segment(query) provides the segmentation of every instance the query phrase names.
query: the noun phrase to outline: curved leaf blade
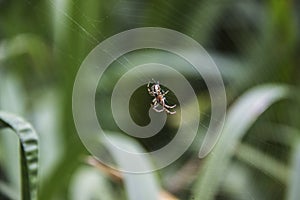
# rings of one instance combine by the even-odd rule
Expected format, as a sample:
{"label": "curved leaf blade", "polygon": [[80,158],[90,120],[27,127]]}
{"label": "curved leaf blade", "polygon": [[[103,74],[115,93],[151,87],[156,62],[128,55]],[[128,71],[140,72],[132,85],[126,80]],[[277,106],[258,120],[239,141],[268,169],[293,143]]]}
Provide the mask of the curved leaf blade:
{"label": "curved leaf blade", "polygon": [[227,114],[227,117],[223,131],[217,144],[205,162],[196,182],[194,190],[195,199],[208,200],[213,199],[218,189],[220,183],[224,175],[237,146],[242,138],[247,132],[248,130],[261,114],[273,104],[277,101],[287,97],[290,93],[289,87],[282,85],[277,85],[270,84],[256,87],[240,97],[237,101],[230,109]]}
{"label": "curved leaf blade", "polygon": [[22,199],[27,200],[37,199],[37,187],[38,165],[38,137],[35,131],[31,125],[22,118],[9,113],[4,112],[0,112],[0,128],[11,128],[18,136],[20,143],[21,172],[22,184]]}

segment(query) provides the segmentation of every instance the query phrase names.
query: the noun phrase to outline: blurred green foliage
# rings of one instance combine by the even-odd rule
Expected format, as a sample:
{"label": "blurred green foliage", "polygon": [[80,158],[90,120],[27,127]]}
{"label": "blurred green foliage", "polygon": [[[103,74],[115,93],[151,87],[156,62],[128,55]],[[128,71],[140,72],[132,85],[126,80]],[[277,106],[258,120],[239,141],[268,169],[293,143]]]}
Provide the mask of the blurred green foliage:
{"label": "blurred green foliage", "polygon": [[[224,132],[211,155],[201,161],[197,157],[201,138],[209,122],[210,112],[210,102],[208,92],[204,82],[196,78],[194,73],[187,67],[182,68],[184,74],[189,80],[197,93],[203,114],[198,137],[186,153],[173,164],[152,174],[156,179],[150,183],[145,181],[144,189],[155,184],[155,188],[163,188],[173,194],[179,199],[284,199],[295,200],[300,198],[299,189],[300,166],[299,162],[300,130],[299,94],[300,84],[299,34],[300,28],[300,3],[295,0],[246,0],[242,1],[226,0],[193,0],[189,1],[171,0],[164,1],[150,0],[77,1],[73,0],[28,0],[24,1],[0,0],[0,109],[18,114],[29,120],[39,134],[40,162],[38,194],[40,199],[124,199],[132,197],[134,191],[125,183],[125,187],[113,181],[101,171],[85,165],[82,158],[88,154],[77,135],[72,116],[72,90],[76,74],[82,61],[97,44],[116,33],[133,28],[146,26],[170,28],[188,35],[200,43],[209,53],[219,68],[225,82],[229,110]],[[18,144],[16,138],[1,129],[0,140],[0,199],[9,199],[4,194],[20,195],[20,182]],[[178,118],[169,120],[161,135],[145,140],[123,139],[137,148],[156,149],[172,139]],[[140,88],[133,96],[140,101],[132,100],[131,113],[134,120],[141,124],[149,123],[149,118],[144,114],[151,98]],[[98,89],[97,98],[109,103],[110,94],[115,82],[126,70],[122,71],[115,70],[116,61],[106,73],[109,79],[102,80],[105,87]],[[133,63],[146,62],[148,57],[160,61],[177,62],[165,52],[145,51],[126,57]],[[109,131],[119,131],[114,124],[109,106],[103,104],[96,107],[103,118],[105,126]],[[251,103],[265,101],[264,113],[254,113],[255,106]],[[277,93],[268,98],[263,95],[270,90]],[[176,102],[176,97],[172,93],[169,100]]]}

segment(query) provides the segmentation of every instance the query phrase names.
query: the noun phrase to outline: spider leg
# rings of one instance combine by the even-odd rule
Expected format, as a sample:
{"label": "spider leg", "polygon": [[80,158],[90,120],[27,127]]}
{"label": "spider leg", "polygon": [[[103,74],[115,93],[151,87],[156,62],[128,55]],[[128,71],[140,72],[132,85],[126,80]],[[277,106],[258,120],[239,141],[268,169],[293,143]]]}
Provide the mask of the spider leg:
{"label": "spider leg", "polygon": [[170,91],[168,90],[165,92],[163,92],[163,96],[164,96]]}
{"label": "spider leg", "polygon": [[160,110],[159,110],[156,108],[160,105],[155,98],[154,98],[152,102],[154,103],[152,104],[151,105],[152,109],[156,111],[157,112],[163,112],[164,110],[164,108],[163,108]]}
{"label": "spider leg", "polygon": [[175,114],[176,112],[177,111],[173,111],[173,112],[169,110],[166,108],[163,109],[169,114]]}
{"label": "spider leg", "polygon": [[151,91],[149,87],[147,89],[149,94],[152,95],[153,95],[153,91]]}
{"label": "spider leg", "polygon": [[171,106],[166,104],[165,102],[165,98],[164,98],[162,103],[163,107],[168,108],[175,108],[176,106],[176,104]]}
{"label": "spider leg", "polygon": [[154,109],[159,106],[159,105],[156,99],[154,98],[151,104],[151,107]]}
{"label": "spider leg", "polygon": [[156,81],[152,78],[153,83],[159,84],[159,81]]}
{"label": "spider leg", "polygon": [[157,108],[159,105],[157,102],[157,101],[153,104],[153,108]]}
{"label": "spider leg", "polygon": [[176,104],[171,106],[170,106],[166,104],[164,104],[164,107],[169,108],[175,108],[176,106]]}
{"label": "spider leg", "polygon": [[149,91],[148,89],[148,91],[151,96],[155,96],[154,92],[153,91]]}
{"label": "spider leg", "polygon": [[173,108],[177,105],[170,106],[166,104],[164,100],[166,99],[163,99],[162,104],[164,110],[169,114],[175,114],[176,112],[177,111],[173,111],[173,112],[167,109],[169,108]]}
{"label": "spider leg", "polygon": [[150,85],[151,82],[149,81],[147,85],[147,88],[148,92],[151,96],[155,96],[153,91],[151,91],[150,87],[149,89]]}

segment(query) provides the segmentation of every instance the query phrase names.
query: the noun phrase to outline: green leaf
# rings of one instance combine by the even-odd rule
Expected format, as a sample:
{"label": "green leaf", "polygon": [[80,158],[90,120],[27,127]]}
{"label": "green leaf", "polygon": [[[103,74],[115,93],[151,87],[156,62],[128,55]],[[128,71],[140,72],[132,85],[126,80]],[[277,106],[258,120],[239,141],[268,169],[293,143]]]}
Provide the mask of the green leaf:
{"label": "green leaf", "polygon": [[70,191],[69,189],[71,199],[74,200],[83,200],[87,199],[100,200],[102,199],[109,200],[117,199],[117,196],[113,194],[115,194],[114,188],[110,185],[109,179],[106,178],[104,174],[99,171],[98,169],[85,166],[79,168],[73,176],[70,186]]}
{"label": "green leaf", "polygon": [[47,64],[46,64],[49,60],[48,55],[49,57],[49,51],[46,45],[41,38],[35,35],[31,34],[20,34],[12,38],[4,40],[0,42],[0,48],[1,52],[0,57],[0,63],[6,60],[7,59],[25,54],[29,55],[37,69],[42,66],[47,66]]}
{"label": "green leaf", "polygon": [[143,148],[134,140],[128,137],[122,136],[119,134],[107,134],[106,136],[110,142],[105,142],[104,138],[102,141],[106,148],[107,148],[118,165],[118,167],[122,171],[125,188],[127,193],[128,199],[132,200],[139,199],[150,200],[159,199],[160,187],[155,176],[155,173],[150,171],[146,173],[138,173],[126,172],[122,170],[134,166],[142,166],[146,169],[153,169],[153,166],[151,166],[150,157],[145,154],[144,156],[128,158],[123,156],[120,152],[119,148],[126,149],[126,151],[135,152],[144,152]]}
{"label": "green leaf", "polygon": [[194,190],[195,199],[208,200],[213,199],[218,190],[219,185],[223,178],[231,159],[235,152],[237,146],[242,138],[251,126],[263,112],[275,102],[289,95],[289,89],[287,86],[279,85],[272,85],[270,84],[256,87],[240,97],[234,105],[229,109],[223,131],[217,144],[205,161],[203,168],[201,170],[195,185]]}
{"label": "green leaf", "polygon": [[18,199],[18,196],[12,188],[4,182],[3,183],[0,179],[0,190],[2,193],[3,194],[7,197],[11,199]]}
{"label": "green leaf", "polygon": [[236,155],[240,160],[245,162],[252,166],[269,175],[275,178],[285,184],[287,183],[288,176],[289,172],[288,167],[283,164],[275,159],[250,146],[251,145],[241,144],[236,152]]}
{"label": "green leaf", "polygon": [[293,158],[293,162],[291,175],[290,180],[290,184],[288,188],[288,200],[298,200],[300,196],[300,189],[299,191],[300,185],[300,144],[298,144],[298,146],[295,150]]}
{"label": "green leaf", "polygon": [[23,119],[19,117],[9,113],[4,112],[0,112],[0,128],[10,128],[15,131],[19,138],[20,144],[21,171],[21,175],[22,183],[21,185],[22,189],[22,200],[30,200],[37,199],[37,185],[38,163],[38,137],[35,131],[30,124]]}

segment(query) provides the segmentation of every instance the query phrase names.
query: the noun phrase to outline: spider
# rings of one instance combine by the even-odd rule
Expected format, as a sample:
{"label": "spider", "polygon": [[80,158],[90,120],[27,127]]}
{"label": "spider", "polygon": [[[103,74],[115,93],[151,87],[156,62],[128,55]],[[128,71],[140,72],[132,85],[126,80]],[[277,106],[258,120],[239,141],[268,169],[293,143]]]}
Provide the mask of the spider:
{"label": "spider", "polygon": [[[147,86],[148,92],[151,96],[155,97],[152,101],[151,106],[156,112],[160,112],[165,111],[169,114],[174,114],[177,112],[168,110],[176,107],[176,104],[171,106],[166,104],[166,99],[165,95],[170,91],[167,90],[166,92],[161,89],[159,82],[152,79],[153,81],[151,87],[150,86],[150,80]],[[159,110],[157,108],[160,104],[163,108]]]}

